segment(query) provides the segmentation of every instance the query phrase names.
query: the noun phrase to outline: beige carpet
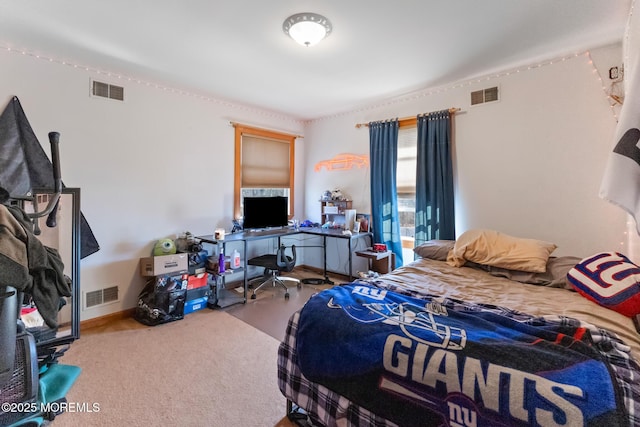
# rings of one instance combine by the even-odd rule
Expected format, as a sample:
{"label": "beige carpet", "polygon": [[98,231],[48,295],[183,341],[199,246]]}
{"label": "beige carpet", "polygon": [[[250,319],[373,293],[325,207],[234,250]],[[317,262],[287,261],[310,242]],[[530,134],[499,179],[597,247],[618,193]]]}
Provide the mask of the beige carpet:
{"label": "beige carpet", "polygon": [[278,340],[223,311],[206,309],[186,316],[183,320],[150,328],[139,324],[127,325],[127,330],[84,334],[59,361],[79,366],[84,370],[66,397],[68,401],[83,404],[99,404],[99,411],[91,413],[67,412],[57,417],[51,425],[55,427],[74,426],[273,426],[278,424],[285,413],[285,400],[277,386],[277,354]]}
{"label": "beige carpet", "polygon": [[[323,284],[302,284],[299,288],[292,281],[285,281],[289,295],[288,299],[284,298],[285,291],[280,287],[268,286],[256,291],[256,299],[250,299],[252,293],[251,289],[246,304],[239,304],[225,308],[226,312],[273,337],[279,340],[283,339],[288,321],[292,314],[303,307],[310,297],[321,290],[331,288],[333,285]],[[287,274],[292,277],[303,278],[322,278],[322,276],[305,270],[301,270]],[[262,281],[258,280],[254,286],[258,286]]]}

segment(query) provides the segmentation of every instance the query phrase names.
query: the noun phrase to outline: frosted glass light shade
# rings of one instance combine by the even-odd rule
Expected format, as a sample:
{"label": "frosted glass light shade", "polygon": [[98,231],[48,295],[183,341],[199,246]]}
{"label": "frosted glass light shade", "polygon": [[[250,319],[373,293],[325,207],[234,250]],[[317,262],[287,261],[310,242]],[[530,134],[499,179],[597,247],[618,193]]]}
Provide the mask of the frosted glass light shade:
{"label": "frosted glass light shade", "polygon": [[298,43],[304,46],[313,46],[329,35],[332,29],[331,23],[324,16],[313,13],[300,13],[291,16],[284,21],[283,26],[283,31]]}

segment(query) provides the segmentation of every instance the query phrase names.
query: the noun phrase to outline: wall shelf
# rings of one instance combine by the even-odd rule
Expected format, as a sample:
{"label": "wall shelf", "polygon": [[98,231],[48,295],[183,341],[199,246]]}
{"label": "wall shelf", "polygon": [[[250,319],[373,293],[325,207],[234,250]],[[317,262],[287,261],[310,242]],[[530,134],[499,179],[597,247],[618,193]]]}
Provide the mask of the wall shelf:
{"label": "wall shelf", "polygon": [[321,206],[321,224],[324,224],[329,221],[344,224],[345,222],[345,211],[352,208],[352,200],[320,200]]}

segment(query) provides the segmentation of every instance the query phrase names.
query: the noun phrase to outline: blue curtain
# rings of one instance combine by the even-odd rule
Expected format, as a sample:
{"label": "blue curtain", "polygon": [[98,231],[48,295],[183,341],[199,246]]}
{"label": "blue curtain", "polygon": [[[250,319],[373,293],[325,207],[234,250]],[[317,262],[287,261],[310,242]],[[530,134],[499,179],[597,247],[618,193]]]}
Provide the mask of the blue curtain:
{"label": "blue curtain", "polygon": [[397,119],[383,122],[373,122],[369,124],[370,140],[370,168],[371,176],[370,180],[371,192],[372,218],[371,217],[373,237],[376,243],[384,243],[395,255],[397,268],[403,264],[398,209],[396,179],[399,122]]}
{"label": "blue curtain", "polygon": [[431,239],[451,240],[455,239],[453,172],[451,152],[451,113],[447,110],[418,116],[417,121],[418,140],[417,145],[416,204],[415,233],[415,245],[417,246]]}

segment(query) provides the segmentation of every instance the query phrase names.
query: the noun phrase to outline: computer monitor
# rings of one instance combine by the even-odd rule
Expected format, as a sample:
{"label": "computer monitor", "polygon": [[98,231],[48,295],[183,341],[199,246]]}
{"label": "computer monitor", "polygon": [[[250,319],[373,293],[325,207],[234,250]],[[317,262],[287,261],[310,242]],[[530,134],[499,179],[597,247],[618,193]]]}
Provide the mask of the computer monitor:
{"label": "computer monitor", "polygon": [[275,196],[273,197],[245,197],[243,204],[244,215],[243,226],[244,230],[255,229],[259,229],[275,227],[284,227],[288,225],[288,198],[283,196]]}

